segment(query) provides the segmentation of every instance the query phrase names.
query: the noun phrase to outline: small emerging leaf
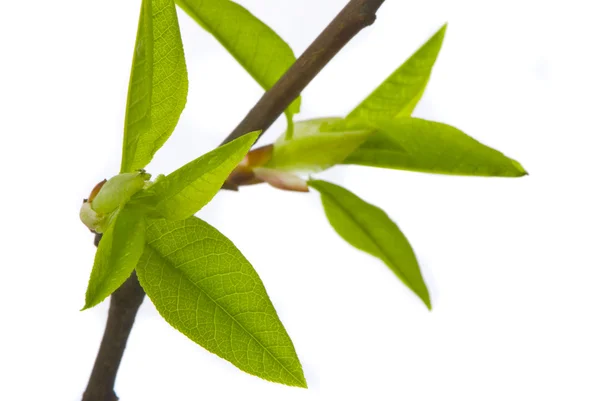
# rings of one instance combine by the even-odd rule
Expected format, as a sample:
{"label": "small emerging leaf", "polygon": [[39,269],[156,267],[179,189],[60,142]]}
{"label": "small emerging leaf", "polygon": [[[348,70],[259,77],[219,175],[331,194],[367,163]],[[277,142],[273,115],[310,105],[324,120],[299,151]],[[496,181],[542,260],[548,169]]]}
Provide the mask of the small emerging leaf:
{"label": "small emerging leaf", "polygon": [[427,307],[431,309],[429,294],[425,283],[422,277],[416,257],[407,239],[397,226],[387,215],[383,210],[366,202],[347,190],[334,184],[319,180],[309,180],[308,185],[320,192],[324,210],[331,225],[340,236],[353,246],[382,260],[414,293],[420,297]]}
{"label": "small emerging leaf", "polygon": [[92,231],[96,233],[103,233],[103,228],[106,224],[106,220],[111,217],[108,215],[100,215],[91,208],[91,204],[87,201],[84,201],[80,209],[80,219],[84,225]]}
{"label": "small emerging leaf", "polygon": [[136,269],[139,280],[145,291],[166,321],[192,340],[209,351],[229,361],[242,370],[267,380],[299,387],[307,387],[303,372],[292,342],[278,316],[257,273],[232,242],[210,225],[195,217],[180,221],[155,220],[149,225],[147,233],[147,245]]}
{"label": "small emerging leaf", "polygon": [[318,172],[340,163],[366,140],[372,131],[363,129],[357,130],[335,131],[322,130],[323,128],[343,120],[339,118],[318,118],[294,123],[294,139],[286,140],[285,133],[275,142],[271,159],[264,166],[268,168],[287,171],[297,171]]}
{"label": "small emerging leaf", "polygon": [[[230,0],[176,0],[177,4],[202,27],[216,38],[223,46],[255,80],[264,90],[269,90],[296,60],[291,48],[278,34],[242,6]],[[286,110],[288,125],[291,125],[292,116],[299,112],[301,99],[297,97]]]}
{"label": "small emerging leaf", "polygon": [[507,157],[498,151],[480,143],[456,128],[445,124],[414,118],[398,118],[371,122],[378,130],[344,161],[345,164],[355,164],[369,166],[441,174],[483,176],[519,177],[528,174],[517,161]]}
{"label": "small emerging leaf", "polygon": [[145,219],[142,213],[134,208],[126,205],[123,210],[119,211],[114,222],[103,235],[97,250],[86,294],[86,301],[83,309],[87,309],[100,303],[123,284],[133,271],[144,250],[145,234]]}
{"label": "small emerging leaf", "polygon": [[92,202],[98,194],[101,189],[107,182],[106,178],[95,185],[90,194],[88,197],[87,202]]}
{"label": "small emerging leaf", "polygon": [[272,157],[273,149],[273,145],[269,144],[251,150],[240,164],[240,166],[246,168],[251,169],[264,166]]}
{"label": "small emerging leaf", "polygon": [[186,219],[204,207],[217,193],[231,172],[242,160],[257,139],[260,132],[256,131],[245,135],[229,143],[219,147],[187,164],[165,177],[158,180],[140,195],[154,202],[154,209],[158,216],[173,220]]}
{"label": "small emerging leaf", "polygon": [[186,103],[188,84],[187,72],[177,16],[173,0],[143,0],[140,15],[127,101],[121,172],[131,172],[144,168],[173,132]]}
{"label": "small emerging leaf", "polygon": [[355,120],[364,120],[369,121],[375,119],[402,117],[410,116],[424,92],[444,38],[446,25],[444,25],[418,50],[348,115],[346,119],[350,121]]}
{"label": "small emerging leaf", "polygon": [[247,154],[239,165],[232,171],[223,185],[223,188],[237,191],[240,186],[258,184],[264,181],[256,177],[254,170],[256,168],[265,165],[271,158],[274,145],[270,144],[257,148],[253,149]]}
{"label": "small emerging leaf", "polygon": [[254,173],[255,179],[263,181],[274,187],[279,189],[300,192],[308,192],[308,187],[306,181],[295,174],[290,172],[259,167],[254,169]]}
{"label": "small emerging leaf", "polygon": [[107,180],[94,196],[90,196],[92,209],[100,214],[107,214],[112,212],[125,203],[136,193],[143,188],[150,175],[144,172],[121,173]]}

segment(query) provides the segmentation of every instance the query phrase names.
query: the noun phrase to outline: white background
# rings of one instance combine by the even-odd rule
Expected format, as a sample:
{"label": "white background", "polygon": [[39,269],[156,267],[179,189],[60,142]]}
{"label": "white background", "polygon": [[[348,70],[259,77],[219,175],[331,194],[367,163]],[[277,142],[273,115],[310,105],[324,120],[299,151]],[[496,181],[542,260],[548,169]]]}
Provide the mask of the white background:
{"label": "white background", "polygon": [[[327,224],[317,194],[284,193],[262,185],[235,193],[223,192],[198,214],[231,238],[258,270],[303,363],[309,387],[306,391],[266,382],[242,372],[188,340],[164,322],[147,299],[141,308],[115,387],[122,400],[413,400],[600,400],[600,288],[598,162],[600,99],[600,30],[593,1],[388,1],[381,7],[376,24],[359,34],[305,90],[300,118],[345,115],[447,20],[449,27],[432,79],[415,115],[454,125],[521,162],[531,175],[520,179],[450,177],[352,167],[334,168],[320,176],[347,187],[387,211],[407,235],[415,249],[432,295],[433,311],[429,312],[381,262],[346,245]],[[0,392],[5,400],[78,400],[85,386],[102,335],[108,303],[80,313],[94,251],[91,235],[78,219],[79,205],[95,183],[118,172],[124,109],[140,1],[106,0],[41,1],[17,2],[2,0],[0,15],[0,272]],[[261,95],[262,90],[207,33],[179,14],[190,79],[188,102],[176,132],[148,168],[151,173],[167,173],[216,146]],[[298,55],[345,4],[345,0],[248,0],[241,2],[281,34]],[[272,141],[285,125],[280,121],[260,142]]]}

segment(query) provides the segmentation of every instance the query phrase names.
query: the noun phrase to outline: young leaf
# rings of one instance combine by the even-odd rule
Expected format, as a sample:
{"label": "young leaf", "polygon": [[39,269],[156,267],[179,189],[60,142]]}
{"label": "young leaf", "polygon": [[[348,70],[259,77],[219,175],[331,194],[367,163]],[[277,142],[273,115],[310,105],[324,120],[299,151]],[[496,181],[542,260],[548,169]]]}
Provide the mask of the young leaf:
{"label": "young leaf", "polygon": [[189,217],[206,205],[217,193],[230,173],[242,160],[250,148],[258,138],[259,131],[256,131],[245,135],[206,154],[192,161],[165,177],[157,181],[139,195],[154,202],[155,215],[172,220],[181,220]]}
{"label": "young leaf", "polygon": [[294,139],[286,140],[285,133],[275,142],[271,159],[264,167],[287,171],[299,171],[318,172],[340,163],[368,138],[371,130],[324,131],[321,127],[343,121],[341,118],[318,118],[294,123]]}
{"label": "young leaf", "polygon": [[132,65],[126,111],[121,172],[132,172],[146,166],[156,152],[167,140],[175,128],[186,103],[188,81],[184,55],[176,12],[173,0],[142,0],[136,43]]}
{"label": "young leaf", "polygon": [[167,322],[207,350],[229,361],[242,370],[267,380],[299,387],[307,387],[303,372],[292,342],[278,316],[257,273],[232,242],[210,225],[194,216],[186,220],[174,222],[160,219],[150,222],[147,232],[147,245],[136,269],[139,281],[159,312]]}
{"label": "young leaf", "polygon": [[150,175],[142,171],[125,173],[117,175],[106,181],[91,202],[92,209],[98,213],[103,214],[107,214],[112,212],[125,203],[136,193],[144,187],[146,180],[150,179]]}
{"label": "young leaf", "polygon": [[133,271],[144,250],[145,234],[145,218],[141,212],[127,204],[116,216],[113,223],[104,234],[98,246],[86,294],[86,301],[83,309],[87,309],[100,303],[123,284]]}
{"label": "young leaf", "polygon": [[306,181],[292,172],[271,169],[259,167],[253,170],[255,179],[261,180],[276,188],[284,190],[300,192],[309,192]]}
{"label": "young leaf", "polygon": [[422,95],[428,82],[430,75],[443,41],[446,25],[444,25],[418,50],[403,64],[395,71],[346,117],[349,122],[356,119],[363,120],[369,120],[385,118],[406,117],[411,115]]}
{"label": "young leaf", "polygon": [[[269,90],[294,62],[295,58],[292,50],[286,42],[269,27],[243,7],[235,2],[227,0],[176,0],[177,4],[202,27],[216,38],[223,46],[255,80],[264,90]],[[297,97],[286,110],[289,124],[293,115],[299,112],[301,99]]]}
{"label": "young leaf", "polygon": [[341,163],[343,164],[353,164],[369,166],[381,167],[387,163],[392,163],[397,159],[400,154],[406,153],[406,151],[400,144],[400,142],[395,140],[385,132],[381,131],[375,131],[355,150]]}
{"label": "young leaf", "polygon": [[416,257],[408,241],[398,227],[387,215],[383,210],[366,202],[349,191],[334,184],[319,180],[309,180],[308,185],[321,193],[321,198],[326,215],[331,225],[340,236],[353,246],[382,260],[426,305],[431,310],[431,305],[428,290],[422,277]]}
{"label": "young leaf", "polygon": [[378,130],[344,161],[345,164],[355,164],[368,166],[442,174],[480,176],[490,176],[519,177],[528,174],[517,161],[507,157],[498,151],[484,145],[454,127],[440,123],[414,118],[398,118],[371,122]]}

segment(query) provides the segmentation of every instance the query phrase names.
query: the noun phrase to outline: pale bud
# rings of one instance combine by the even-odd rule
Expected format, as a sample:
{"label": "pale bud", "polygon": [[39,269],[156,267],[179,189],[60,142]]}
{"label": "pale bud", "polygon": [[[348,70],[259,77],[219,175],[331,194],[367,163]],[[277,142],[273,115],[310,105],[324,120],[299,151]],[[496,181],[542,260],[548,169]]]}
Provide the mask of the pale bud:
{"label": "pale bud", "polygon": [[151,176],[142,170],[138,172],[120,174],[113,177],[104,183],[96,195],[91,201],[91,208],[100,215],[108,214],[114,211],[120,206],[125,203],[136,193],[143,189],[147,181]]}
{"label": "pale bud", "polygon": [[278,189],[301,192],[309,192],[308,187],[305,180],[293,173],[289,172],[265,168],[255,168],[254,171],[255,177],[265,182]]}
{"label": "pale bud", "polygon": [[106,220],[107,215],[98,215],[91,207],[91,205],[86,199],[83,203],[80,209],[80,218],[83,223],[92,231],[98,233],[102,233]]}
{"label": "pale bud", "polygon": [[103,180],[94,187],[90,194],[88,199],[85,199],[80,209],[80,219],[89,229],[97,233],[102,233],[107,229],[115,215],[118,208],[124,204],[136,193],[144,188],[151,176],[143,170],[137,172],[120,174],[108,180]]}

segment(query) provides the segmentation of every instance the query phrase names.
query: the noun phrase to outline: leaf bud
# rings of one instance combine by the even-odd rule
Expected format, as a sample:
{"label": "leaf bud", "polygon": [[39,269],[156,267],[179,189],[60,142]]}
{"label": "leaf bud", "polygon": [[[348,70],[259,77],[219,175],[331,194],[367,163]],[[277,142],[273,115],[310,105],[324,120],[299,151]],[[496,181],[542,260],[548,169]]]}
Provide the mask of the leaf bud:
{"label": "leaf bud", "polygon": [[97,213],[101,215],[108,214],[114,211],[129,200],[133,195],[143,189],[147,181],[152,177],[143,170],[135,172],[124,173],[114,176],[103,184],[93,199],[90,200],[92,209]]}

